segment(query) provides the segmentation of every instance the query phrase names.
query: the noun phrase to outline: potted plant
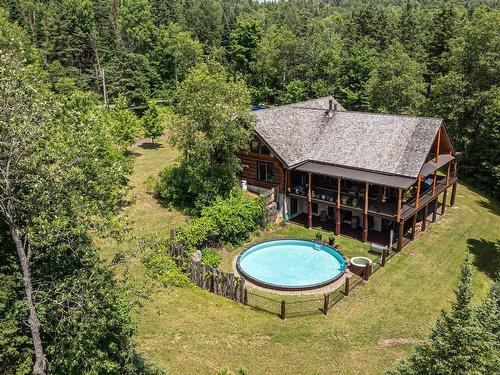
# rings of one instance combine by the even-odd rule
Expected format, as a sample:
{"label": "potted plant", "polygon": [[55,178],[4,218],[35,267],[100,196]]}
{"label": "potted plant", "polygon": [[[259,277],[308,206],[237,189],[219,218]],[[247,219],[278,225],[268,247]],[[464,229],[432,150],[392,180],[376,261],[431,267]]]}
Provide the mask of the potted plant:
{"label": "potted plant", "polygon": [[318,242],[322,242],[322,235],[321,231],[317,231],[316,234],[316,241]]}
{"label": "potted plant", "polygon": [[343,195],[341,198],[341,201],[342,205],[347,205],[348,196],[347,195]]}
{"label": "potted plant", "polygon": [[402,200],[403,203],[406,203],[411,199],[412,193],[411,189],[407,189],[404,193]]}
{"label": "potted plant", "polygon": [[335,236],[333,232],[331,232],[329,233],[328,242],[330,246],[334,246],[335,242]]}

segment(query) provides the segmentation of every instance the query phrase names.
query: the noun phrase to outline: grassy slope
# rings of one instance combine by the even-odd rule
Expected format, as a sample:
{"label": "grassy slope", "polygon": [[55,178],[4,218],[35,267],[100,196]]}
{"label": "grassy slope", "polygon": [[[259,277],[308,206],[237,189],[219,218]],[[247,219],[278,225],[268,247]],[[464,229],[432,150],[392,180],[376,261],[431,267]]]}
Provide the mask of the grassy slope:
{"label": "grassy slope", "polygon": [[[281,321],[276,317],[238,304],[194,287],[162,289],[155,293],[134,315],[138,328],[137,338],[140,350],[151,360],[164,365],[170,374],[207,374],[223,368],[234,370],[243,367],[251,374],[377,374],[411,351],[411,345],[378,346],[380,339],[401,338],[423,339],[442,308],[448,308],[458,276],[459,268],[469,248],[477,270],[474,277],[474,289],[480,297],[487,291],[494,269],[498,269],[500,226],[497,203],[489,201],[464,186],[459,186],[456,205],[424,234],[392,259],[384,269],[379,270],[365,286],[355,289],[353,293],[330,311],[327,317],[319,315],[294,318]],[[135,149],[143,155],[138,156],[134,175],[131,180],[138,201],[125,212],[135,222],[132,234],[153,233],[183,221],[183,215],[165,210],[147,195],[144,183],[146,177],[155,174],[175,156],[172,150],[165,146],[158,149]],[[315,234],[298,227],[287,227],[284,233],[263,234],[267,236],[303,235],[311,237]],[[118,247],[112,243],[102,243],[103,252],[108,259]],[[363,252],[362,246],[342,240],[349,252]],[[141,266],[137,264],[137,274],[141,274]]]}

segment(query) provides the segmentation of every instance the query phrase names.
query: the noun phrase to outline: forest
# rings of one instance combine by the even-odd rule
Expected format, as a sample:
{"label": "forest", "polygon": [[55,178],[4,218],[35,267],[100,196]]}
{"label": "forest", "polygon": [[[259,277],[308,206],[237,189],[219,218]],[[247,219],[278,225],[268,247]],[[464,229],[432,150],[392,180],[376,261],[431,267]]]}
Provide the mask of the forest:
{"label": "forest", "polygon": [[253,103],[269,105],[289,103],[333,94],[347,110],[385,112],[445,118],[446,126],[462,156],[460,162],[460,177],[487,194],[498,197],[500,193],[499,77],[500,17],[496,2],[491,0],[455,1],[432,0],[424,1],[398,0],[394,1],[326,0],[263,2],[244,0],[67,0],[47,1],[25,0],[1,0],[5,11],[3,16],[21,27],[40,54],[41,65],[48,75],[55,91],[68,92],[77,89],[94,92],[103,103],[115,103],[120,96],[126,96],[129,106],[141,116],[150,100],[165,105],[176,104],[179,84],[190,70],[200,62],[212,61],[219,64],[232,76],[242,78],[250,90]]}
{"label": "forest", "polygon": [[[247,0],[0,0],[0,243],[0,373],[61,373],[152,374],[161,372],[136,353],[130,314],[135,305],[124,280],[116,280],[112,272],[101,264],[93,239],[96,235],[120,237],[122,223],[116,222],[115,213],[126,204],[127,179],[133,167],[127,148],[144,135],[154,139],[164,131],[158,124],[159,113],[173,108],[188,121],[171,134],[178,149],[190,153],[191,127],[206,128],[205,114],[218,125],[214,137],[225,154],[209,156],[233,163],[235,149],[247,142],[250,132],[237,133],[242,123],[251,123],[250,106],[285,104],[333,94],[347,110],[442,117],[459,153],[459,175],[463,182],[489,196],[500,197],[500,58],[500,12],[497,1],[389,0],[306,0],[267,2]],[[231,113],[214,114],[214,106],[231,97]],[[204,165],[188,165],[195,173],[211,173],[216,169],[208,162]],[[202,159],[211,142],[203,142],[192,154]],[[218,168],[230,181],[238,166]],[[200,191],[207,190],[203,177],[193,181]],[[230,189],[222,183],[216,189]]]}

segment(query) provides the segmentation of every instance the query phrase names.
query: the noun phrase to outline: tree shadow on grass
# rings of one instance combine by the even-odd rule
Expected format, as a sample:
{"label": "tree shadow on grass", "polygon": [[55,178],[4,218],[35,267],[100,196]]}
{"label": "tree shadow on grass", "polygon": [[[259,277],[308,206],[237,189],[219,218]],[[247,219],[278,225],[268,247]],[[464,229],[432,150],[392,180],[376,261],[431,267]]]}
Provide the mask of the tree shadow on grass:
{"label": "tree shadow on grass", "polygon": [[470,252],[476,256],[473,263],[478,269],[488,275],[491,279],[495,280],[499,276],[500,270],[500,239],[495,242],[482,239],[468,239],[467,242]]}
{"label": "tree shadow on grass", "polygon": [[141,144],[140,143],[139,147],[145,149],[152,150],[156,149],[163,148],[163,145],[160,143],[145,142]]}
{"label": "tree shadow on grass", "polygon": [[487,209],[492,213],[498,216],[500,216],[500,206],[492,199],[484,199],[486,200],[482,200],[479,202],[480,206]]}

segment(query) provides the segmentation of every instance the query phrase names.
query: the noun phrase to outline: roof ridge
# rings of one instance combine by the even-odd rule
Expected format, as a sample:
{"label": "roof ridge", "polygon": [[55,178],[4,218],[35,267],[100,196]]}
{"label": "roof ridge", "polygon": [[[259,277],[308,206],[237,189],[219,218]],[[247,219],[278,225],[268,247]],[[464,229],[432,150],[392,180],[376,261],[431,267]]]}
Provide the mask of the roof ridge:
{"label": "roof ridge", "polygon": [[436,120],[443,121],[443,119],[438,117],[430,117],[424,116],[410,115],[394,114],[377,112],[359,111],[355,111],[343,110],[345,111],[340,111],[338,112],[348,113],[363,114],[377,116],[387,116],[391,117],[408,118],[424,119],[429,120]]}

